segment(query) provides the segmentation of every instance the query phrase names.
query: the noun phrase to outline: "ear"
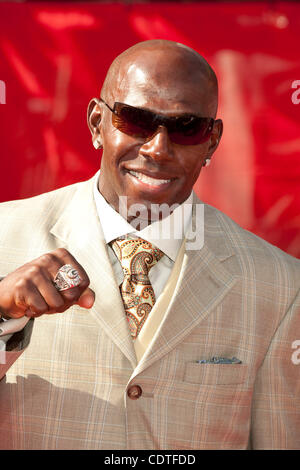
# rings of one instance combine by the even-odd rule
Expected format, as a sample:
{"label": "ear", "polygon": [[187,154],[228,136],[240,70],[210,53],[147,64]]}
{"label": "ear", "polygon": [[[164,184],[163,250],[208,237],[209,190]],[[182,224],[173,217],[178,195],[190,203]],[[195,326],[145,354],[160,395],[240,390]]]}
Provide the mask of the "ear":
{"label": "ear", "polygon": [[223,121],[220,119],[216,119],[218,120],[215,120],[213,131],[210,138],[210,144],[208,150],[207,157],[211,157],[217,148],[221,139],[223,132]]}
{"label": "ear", "polygon": [[102,147],[102,143],[100,133],[100,124],[102,115],[101,108],[101,103],[97,98],[93,98],[89,103],[87,110],[87,123],[91,133],[92,137],[92,141],[95,148],[97,149]]}

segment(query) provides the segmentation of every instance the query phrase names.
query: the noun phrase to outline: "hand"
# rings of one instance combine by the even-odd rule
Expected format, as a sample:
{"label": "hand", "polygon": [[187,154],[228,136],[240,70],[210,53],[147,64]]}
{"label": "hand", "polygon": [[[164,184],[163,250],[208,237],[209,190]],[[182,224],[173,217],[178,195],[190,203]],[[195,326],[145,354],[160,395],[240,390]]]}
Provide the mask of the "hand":
{"label": "hand", "polygon": [[[77,304],[82,307],[88,309],[92,307],[95,299],[95,295],[93,291],[88,288],[90,281],[84,269],[68,251],[63,248],[59,248],[36,259],[20,267],[5,277],[0,283],[0,312],[4,318],[19,318],[23,316],[33,317],[65,311],[73,304]],[[53,282],[58,270],[65,264],[69,264],[78,271],[81,281],[78,286],[62,291],[58,291]]]}

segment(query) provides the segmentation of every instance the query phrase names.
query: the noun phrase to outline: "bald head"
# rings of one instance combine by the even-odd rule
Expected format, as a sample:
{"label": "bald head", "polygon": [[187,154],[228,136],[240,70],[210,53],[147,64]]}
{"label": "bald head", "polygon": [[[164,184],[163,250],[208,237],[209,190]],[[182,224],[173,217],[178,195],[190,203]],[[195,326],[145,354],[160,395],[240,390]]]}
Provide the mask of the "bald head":
{"label": "bald head", "polygon": [[178,103],[193,94],[196,98],[195,109],[199,105],[201,112],[210,117],[216,117],[218,102],[218,87],[216,75],[206,60],[194,50],[180,43],[164,40],[151,40],[138,43],[122,53],[114,60],[109,69],[101,91],[101,97],[110,102],[117,101],[121,95],[126,95],[127,99],[132,100],[129,104],[136,105],[135,99],[141,89],[147,85],[147,97],[155,99],[158,95],[168,100],[177,99]]}

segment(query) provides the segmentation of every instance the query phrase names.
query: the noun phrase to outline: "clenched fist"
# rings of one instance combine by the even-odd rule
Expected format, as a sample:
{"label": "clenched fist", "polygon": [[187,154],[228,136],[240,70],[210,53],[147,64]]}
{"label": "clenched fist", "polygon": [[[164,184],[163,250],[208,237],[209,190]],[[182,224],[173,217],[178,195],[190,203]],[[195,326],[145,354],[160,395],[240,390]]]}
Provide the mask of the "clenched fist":
{"label": "clenched fist", "polygon": [[[19,318],[23,316],[33,317],[37,317],[43,314],[49,314],[66,311],[72,304],[77,304],[82,307],[88,309],[92,307],[95,299],[95,295],[93,291],[88,288],[90,281],[84,269],[68,251],[63,248],[59,248],[40,257],[20,267],[5,277],[0,283],[0,313],[5,318]],[[81,279],[80,284],[67,290],[58,291],[54,284],[55,277],[59,269],[67,263],[77,270]]]}

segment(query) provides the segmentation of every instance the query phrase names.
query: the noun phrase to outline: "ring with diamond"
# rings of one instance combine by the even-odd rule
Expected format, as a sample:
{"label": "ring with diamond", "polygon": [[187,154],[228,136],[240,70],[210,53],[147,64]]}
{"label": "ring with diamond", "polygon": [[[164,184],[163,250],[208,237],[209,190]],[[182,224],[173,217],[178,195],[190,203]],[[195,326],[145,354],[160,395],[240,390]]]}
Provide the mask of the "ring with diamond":
{"label": "ring with diamond", "polygon": [[53,281],[55,286],[58,291],[62,291],[75,287],[79,285],[81,281],[81,279],[78,272],[75,268],[68,264],[66,264],[61,267],[58,271]]}

